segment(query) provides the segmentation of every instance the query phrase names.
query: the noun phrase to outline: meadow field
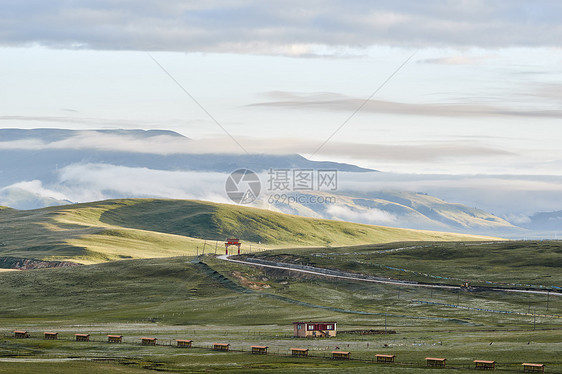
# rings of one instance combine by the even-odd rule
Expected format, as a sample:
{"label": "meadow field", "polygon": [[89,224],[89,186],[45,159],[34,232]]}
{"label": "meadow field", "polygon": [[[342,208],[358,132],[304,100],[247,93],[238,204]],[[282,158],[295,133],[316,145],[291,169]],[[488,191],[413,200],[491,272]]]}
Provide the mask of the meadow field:
{"label": "meadow field", "polygon": [[[522,362],[545,363],[547,373],[562,372],[562,343],[561,296],[554,290],[549,294],[435,289],[337,280],[276,269],[267,269],[224,261],[212,255],[126,260],[91,265],[1,273],[0,332],[3,336],[0,347],[0,372],[34,373],[40,371],[61,373],[114,371],[133,373],[157,371],[174,373],[211,372],[247,373],[252,372],[284,373],[291,372],[350,372],[413,373],[437,370],[425,367],[425,357],[447,357],[447,372],[473,370],[474,359],[496,360],[498,372],[522,372]],[[561,243],[557,242],[446,243],[401,243],[343,248],[278,249],[244,256],[388,276],[411,271],[431,271],[431,276],[444,276],[449,283],[463,278],[506,283],[517,273],[517,282],[532,282],[538,286],[551,287],[560,284],[555,264],[560,260]],[[312,320],[337,321],[338,337],[326,339],[296,339],[292,337],[292,322]],[[481,270],[468,266],[472,262],[459,252],[461,247],[468,251],[488,251],[487,261],[480,262]],[[432,250],[444,261],[442,251],[451,251],[450,265],[429,266],[425,261],[432,261]],[[373,362],[376,353],[396,355],[396,364],[378,364]],[[333,350],[350,351],[352,360],[336,361],[330,358]],[[310,358],[290,357],[292,347],[309,348]],[[270,354],[257,356],[249,353],[251,345],[267,345]],[[175,339],[192,339],[194,348],[184,349],[173,347]],[[527,250],[536,264],[526,269],[518,262]],[[231,352],[215,352],[210,349],[214,342],[231,344]],[[140,337],[158,337],[158,345],[154,347],[141,346]],[[107,334],[124,335],[123,344],[105,343]],[[91,333],[92,342],[73,342],[75,333]],[[14,339],[13,330],[29,330],[31,339]],[[42,340],[44,331],[58,331],[59,341]],[[353,330],[386,330],[388,334],[358,335]],[[378,273],[379,265],[405,268]],[[433,279],[435,283],[448,283],[442,279],[416,275],[411,278]],[[489,272],[491,266],[501,266],[498,272]]]}

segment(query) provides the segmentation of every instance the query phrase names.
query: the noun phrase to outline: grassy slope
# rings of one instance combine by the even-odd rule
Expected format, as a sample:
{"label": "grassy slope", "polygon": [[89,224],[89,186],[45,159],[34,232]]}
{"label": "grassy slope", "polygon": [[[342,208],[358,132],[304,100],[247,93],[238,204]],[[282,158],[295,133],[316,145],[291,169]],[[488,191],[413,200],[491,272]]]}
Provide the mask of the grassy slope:
{"label": "grassy slope", "polygon": [[[417,316],[434,316],[465,318],[467,312],[459,310],[446,311],[428,310],[424,307],[413,308],[407,299],[425,299],[437,297],[439,302],[458,302],[457,291],[432,290],[324,279],[313,281],[305,276],[229,263],[207,256],[199,262],[192,257],[171,258],[131,260],[75,267],[0,273],[0,291],[3,296],[0,311],[3,321],[28,319],[34,321],[101,322],[162,319],[169,323],[194,324],[248,324],[289,323],[293,320],[317,315],[357,324],[365,317],[323,309],[311,308],[302,304],[287,303],[278,298],[260,297],[265,294],[283,296],[317,305],[376,313],[384,312]],[[370,267],[356,268],[353,260],[364,261],[367,251],[356,250],[345,255],[341,249],[311,250],[293,253],[298,261],[318,265],[329,264],[333,269],[369,271]],[[505,294],[482,292],[471,293],[463,292],[461,300],[477,306],[485,298],[499,310],[525,310],[531,299],[543,312],[545,295]],[[516,270],[523,279],[550,274],[556,284],[561,278],[554,270],[560,267],[547,262],[560,256],[560,243],[557,247],[543,248],[542,260],[536,259],[532,268],[521,267],[518,260],[504,262],[504,271],[509,275]],[[475,244],[473,252],[488,251],[489,260],[480,268],[468,269],[471,273],[482,278],[493,276],[495,281],[502,281],[498,274],[490,274],[486,266],[497,263],[506,257],[502,249],[490,249],[487,244]],[[422,248],[420,260],[409,257],[410,267],[416,267],[426,259],[440,254],[452,244],[433,243],[433,248]],[[443,261],[434,273],[447,268],[461,276],[466,264],[460,255]],[[549,313],[559,313],[562,299],[552,296]],[[289,255],[291,251],[272,251],[267,257],[272,258]],[[400,259],[409,254],[387,250],[389,259],[393,257]],[[421,321],[424,326],[435,324],[430,321]],[[402,295],[396,296],[396,291],[402,287]],[[522,252],[514,249],[518,258]],[[505,317],[516,320],[521,317]]]}
{"label": "grassy slope", "polygon": [[[246,349],[253,344],[266,344],[275,352],[286,352],[295,345],[311,348],[311,355],[320,357],[339,346],[351,351],[355,358],[371,358],[374,353],[396,353],[400,362],[419,363],[420,368],[399,367],[397,372],[423,372],[423,357],[435,355],[447,357],[451,366],[471,367],[473,359],[495,359],[505,368],[521,371],[520,360],[546,362],[550,373],[562,368],[558,353],[561,345],[559,338],[560,319],[537,317],[537,331],[533,330],[532,317],[527,316],[486,313],[412,303],[412,300],[427,300],[503,310],[524,311],[531,304],[540,313],[545,313],[545,297],[540,295],[518,295],[482,292],[476,293],[420,289],[303,277],[238,265],[206,257],[203,265],[190,258],[179,258],[133,260],[61,269],[46,269],[0,274],[0,291],[3,296],[0,305],[0,333],[8,334],[15,329],[28,329],[37,339],[43,331],[56,330],[64,341],[48,343],[38,339],[19,341],[4,338],[0,345],[0,356],[14,355],[31,358],[76,357],[127,357],[146,362],[155,362],[174,372],[203,372],[210,369],[228,372],[258,372],[270,368],[282,372],[374,372],[393,372],[375,365],[353,362],[336,364],[330,361],[297,360],[275,356],[255,358],[245,353],[220,354],[197,348],[188,352],[162,347],[148,348],[137,345],[141,336],[156,336],[161,341],[178,338],[192,338],[198,347],[205,347],[216,341],[232,343],[232,349]],[[360,336],[340,334],[338,338],[296,341],[290,338],[292,320],[336,320],[340,330],[383,328],[386,321],[390,329],[399,331],[396,336]],[[79,367],[97,369],[100,362],[70,362],[59,366],[60,372],[72,372]],[[97,343],[82,345],[67,341],[77,332],[90,332]],[[117,346],[99,343],[109,333],[125,334],[126,342],[135,342]],[[560,298],[551,297],[548,313],[559,314],[562,306]],[[19,362],[5,365],[0,361],[0,369],[29,368],[36,364]],[[143,365],[123,365],[116,362],[108,365],[133,371]],[[345,313],[335,308],[372,314]],[[494,253],[492,257],[499,261],[502,254]]]}
{"label": "grassy slope", "polygon": [[107,210],[120,205],[112,202],[102,202],[100,203],[84,204],[73,206],[61,206],[29,211],[6,210],[0,212],[0,256],[41,259],[46,260],[72,261],[80,263],[94,263],[131,258],[144,258],[174,256],[184,254],[195,253],[198,246],[202,247],[203,241],[182,236],[139,230],[129,229],[103,223],[98,219]]}
{"label": "grassy slope", "polygon": [[550,287],[562,287],[562,274],[559,270],[562,266],[562,241],[506,241],[476,243],[450,242],[432,243],[422,242],[385,244],[325,249],[321,248],[312,249],[285,249],[253,254],[252,256],[275,261],[303,263],[321,267],[343,269],[348,271],[400,279],[414,280],[429,283],[439,283],[460,284],[462,280],[468,280],[476,284],[486,285],[486,281],[495,282],[498,287],[502,284],[520,284]]}
{"label": "grassy slope", "polygon": [[28,211],[0,210],[0,256],[7,256],[53,260],[65,260],[83,263],[94,263],[131,258],[149,258],[193,254],[202,250],[205,240],[212,241],[206,245],[206,252],[212,251],[224,239],[234,236],[262,247],[288,245],[296,246],[333,245],[347,245],[416,240],[476,240],[482,237],[426,231],[409,230],[299,217],[253,208],[199,201],[173,200],[129,199],[125,200],[113,200]]}
{"label": "grassy slope", "polygon": [[[206,266],[194,264],[186,257],[121,261],[77,267],[32,270],[0,274],[3,302],[0,308],[3,321],[27,319],[36,322],[64,321],[64,325],[73,322],[117,322],[161,320],[178,323],[218,323],[226,321],[220,311],[228,312],[231,317],[242,321],[253,308],[249,301],[254,299],[253,304],[262,304],[264,311],[263,318],[283,318],[274,307],[278,302],[260,302],[257,296],[249,296],[244,300],[239,297],[240,291],[234,284],[224,280]],[[40,306],[36,308],[29,308],[30,304]],[[177,313],[176,317],[170,314]]]}

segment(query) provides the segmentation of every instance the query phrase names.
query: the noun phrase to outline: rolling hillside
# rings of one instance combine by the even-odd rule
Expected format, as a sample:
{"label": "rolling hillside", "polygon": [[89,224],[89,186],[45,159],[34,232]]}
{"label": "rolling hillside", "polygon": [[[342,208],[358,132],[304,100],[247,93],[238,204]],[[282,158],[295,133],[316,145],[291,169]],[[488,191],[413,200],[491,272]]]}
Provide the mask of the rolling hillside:
{"label": "rolling hillside", "polygon": [[249,251],[251,242],[254,249],[288,246],[335,246],[402,241],[431,241],[480,240],[484,237],[436,232],[400,229],[294,216],[254,208],[198,201],[181,200],[127,199],[52,207],[28,211],[8,209],[0,210],[0,257],[32,259],[51,261],[71,261],[85,264],[135,258],[150,258],[194,254],[205,250],[209,252],[221,247],[224,239],[234,236],[240,238],[245,244],[243,249]]}
{"label": "rolling hillside", "polygon": [[[331,204],[301,204],[297,202],[285,203],[277,203],[272,206],[285,213],[296,214],[304,216],[321,217],[336,219],[349,220],[360,223],[379,224],[387,226],[397,226],[402,228],[419,229],[459,232],[476,232],[487,235],[497,235],[524,231],[501,218],[477,208],[472,208],[462,204],[450,203],[436,197],[421,193],[402,191],[375,191],[367,193],[359,193],[351,191],[343,191],[337,194],[332,194],[324,192],[315,194],[321,196],[326,200],[331,199],[337,203]],[[301,193],[301,195],[312,195],[309,193]]]}

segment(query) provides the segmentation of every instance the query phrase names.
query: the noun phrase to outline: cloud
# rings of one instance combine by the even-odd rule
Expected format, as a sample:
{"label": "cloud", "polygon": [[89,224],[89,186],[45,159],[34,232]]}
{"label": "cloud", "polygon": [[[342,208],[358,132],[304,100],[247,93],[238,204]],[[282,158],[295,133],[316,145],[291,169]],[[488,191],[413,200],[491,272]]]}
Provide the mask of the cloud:
{"label": "cloud", "polygon": [[90,149],[108,151],[118,151],[138,153],[143,153],[167,155],[172,154],[189,153],[190,145],[190,139],[175,135],[161,135],[145,137],[114,133],[106,133],[95,131],[74,131],[75,135],[72,135],[60,140],[48,141],[38,138],[29,138],[18,140],[0,142],[0,150],[49,150],[78,149]]}
{"label": "cloud", "polygon": [[[182,124],[199,123],[201,120],[186,120],[176,121],[167,120],[160,123],[152,121],[116,119],[93,118],[70,116],[40,116],[18,115],[4,115],[0,117],[0,121],[8,122],[8,124],[22,122],[35,122],[39,124],[37,127],[44,127],[44,123],[51,123],[58,124],[61,126],[69,126],[84,125],[85,128],[127,128],[138,129],[139,127],[150,128],[156,128],[163,125],[165,129],[172,122],[178,122]],[[63,109],[63,111],[73,111],[70,109]]]}
{"label": "cloud", "polygon": [[[243,152],[239,146],[226,136],[192,139],[176,135],[141,136],[99,131],[72,131],[68,137],[50,141],[38,138],[29,138],[6,141],[0,141],[0,150],[87,150],[112,151],[164,155],[197,154],[220,153],[225,154],[239,154]],[[447,159],[496,157],[514,155],[508,151],[479,144],[473,138],[468,141],[426,142],[415,144],[377,144],[342,142],[330,142],[324,146],[319,154],[348,157],[356,159],[369,160],[411,162],[423,162]],[[286,155],[293,154],[309,154],[320,145],[318,141],[290,138],[258,138],[237,136],[236,139],[254,154]]]}
{"label": "cloud", "polygon": [[[338,193],[345,195],[350,192],[367,195],[374,191],[414,191],[427,193],[452,203],[461,203],[471,207],[476,207],[497,215],[513,217],[513,215],[527,216],[539,211],[562,210],[562,176],[538,176],[476,175],[472,176],[460,175],[427,175],[380,173],[355,173],[339,172],[338,177]],[[211,172],[167,171],[100,164],[75,164],[59,170],[59,180],[53,185],[43,186],[46,190],[61,193],[56,198],[80,202],[119,197],[149,197],[195,199],[232,203],[226,196],[225,185],[228,174]],[[359,212],[337,206],[329,213],[335,218],[354,220],[358,222],[390,222],[394,217],[376,211],[370,212]],[[267,181],[267,174],[259,175],[263,184]]]}
{"label": "cloud", "polygon": [[74,164],[58,170],[58,180],[48,183],[38,180],[22,181],[0,189],[0,205],[5,205],[19,209],[32,209],[48,205],[55,205],[64,202],[70,202],[79,203],[118,198],[162,198],[195,199],[226,203],[233,203],[227,198],[224,185],[228,175],[221,173],[165,171],[144,168],[134,168],[103,164]]}
{"label": "cloud", "polygon": [[[411,191],[426,193],[451,203],[458,203],[477,208],[504,218],[513,223],[525,223],[528,216],[538,212],[562,210],[562,176],[543,176],[473,175],[429,175],[378,173],[351,173],[341,172],[337,174],[338,182],[337,195],[377,198],[379,191]],[[16,191],[26,191],[38,198],[42,197],[62,201],[85,202],[116,198],[149,197],[158,198],[197,199],[232,204],[225,193],[225,184],[228,174],[224,173],[178,171],[168,171],[101,164],[74,164],[58,170],[56,180],[49,182],[35,180],[17,183],[0,190],[0,201],[8,201],[7,205],[18,207],[18,198],[29,204],[30,195],[9,193]],[[398,225],[401,221],[391,213],[376,209],[353,209],[340,203],[327,206],[325,217],[364,223],[388,225]],[[267,179],[267,173],[259,176],[263,184]],[[267,199],[267,191],[263,190],[261,198]]]}
{"label": "cloud", "polygon": [[488,157],[509,156],[514,155],[514,153],[500,149],[471,143],[457,142],[453,142],[409,144],[369,144],[336,142],[328,143],[322,148],[321,153],[329,155],[349,157],[366,160],[393,161],[418,163],[436,161],[448,159],[484,158]]}
{"label": "cloud", "polygon": [[256,0],[202,1],[169,0],[165,1],[143,0],[131,1],[87,0],[73,1],[53,0],[26,2],[10,1],[2,5],[4,16],[0,22],[0,43],[9,46],[37,44],[58,48],[84,48],[114,50],[154,50],[281,54],[286,55],[310,55],[317,46],[364,48],[371,45],[393,45],[418,47],[435,46],[471,46],[494,47],[523,46],[558,46],[562,36],[562,4],[556,0],[544,0],[539,2],[491,0],[453,1],[429,0],[374,1],[362,0],[351,2],[342,0],[310,1],[304,7],[302,2],[294,0],[276,0],[265,2]]}
{"label": "cloud", "polygon": [[[399,115],[424,116],[447,117],[521,117],[544,118],[562,118],[562,109],[519,109],[482,104],[437,104],[427,103],[421,104],[386,101],[371,99],[361,108],[361,112],[394,114]],[[365,98],[357,98],[328,92],[303,94],[288,92],[275,91],[266,94],[274,100],[250,104],[250,106],[319,111],[343,111],[352,113],[365,102]],[[549,91],[551,95],[553,91]]]}
{"label": "cloud", "polygon": [[[318,154],[337,158],[341,156],[358,160],[411,162],[428,162],[449,159],[484,158],[489,157],[514,156],[512,152],[488,146],[472,139],[471,141],[423,142],[408,144],[358,143],[353,142],[333,141],[326,144]],[[253,154],[275,154],[279,155],[294,154],[300,154],[305,156],[312,153],[320,144],[320,140],[316,140],[296,138],[266,138],[236,137]],[[215,137],[203,139],[193,140],[190,149],[195,152],[203,152],[212,149],[226,153],[237,153],[241,151],[228,137]]]}
{"label": "cloud", "polygon": [[353,191],[368,195],[372,191],[413,191],[427,193],[451,203],[458,203],[477,208],[508,219],[516,216],[528,216],[539,211],[549,211],[562,210],[562,176],[532,175],[469,175],[419,174],[369,173],[338,173],[339,192],[343,194]]}
{"label": "cloud", "polygon": [[435,58],[426,59],[417,61],[419,63],[431,64],[448,65],[476,65],[481,63],[492,58],[493,57],[488,55],[484,56],[464,56],[460,55],[458,56],[454,56]]}
{"label": "cloud", "polygon": [[62,201],[67,199],[63,193],[44,187],[42,182],[38,180],[33,180],[31,181],[24,181],[17,183],[11,185],[0,189],[0,193],[5,192],[12,190],[20,190],[28,192],[31,194],[39,196]]}
{"label": "cloud", "polygon": [[365,209],[361,211],[355,210],[343,205],[329,205],[326,212],[332,219],[371,224],[391,224],[397,222],[397,217],[390,213],[374,208]]}
{"label": "cloud", "polygon": [[555,102],[559,106],[562,102],[562,84],[558,83],[543,83],[536,85],[534,90],[530,94],[538,97],[542,99],[546,99]]}
{"label": "cloud", "polygon": [[149,197],[209,200],[219,202],[232,202],[226,197],[225,188],[226,174],[220,173],[192,172],[166,171],[143,168],[135,168],[102,164],[75,164],[64,168],[59,171],[58,189],[70,200],[79,202],[100,200],[119,197]]}
{"label": "cloud", "polygon": [[506,214],[504,218],[509,222],[516,225],[522,225],[530,223],[531,221],[530,217],[525,215],[517,214]]}

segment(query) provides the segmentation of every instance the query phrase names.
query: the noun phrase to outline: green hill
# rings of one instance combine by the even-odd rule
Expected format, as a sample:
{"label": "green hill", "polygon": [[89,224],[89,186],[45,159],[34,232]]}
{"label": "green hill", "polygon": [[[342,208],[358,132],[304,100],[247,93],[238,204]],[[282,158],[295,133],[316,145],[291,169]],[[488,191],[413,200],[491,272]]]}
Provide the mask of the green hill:
{"label": "green hill", "polygon": [[456,285],[468,280],[474,285],[499,287],[512,286],[540,289],[552,289],[561,291],[562,273],[556,270],[562,268],[562,241],[488,241],[486,242],[417,242],[378,244],[326,249],[322,248],[291,249],[287,248],[245,255],[246,257],[272,261],[302,264],[324,268],[337,269],[375,276],[382,276],[394,279],[412,280],[424,283],[444,283]]}
{"label": "green hill", "polygon": [[285,246],[335,246],[402,241],[433,241],[482,240],[484,237],[427,231],[401,229],[328,220],[305,218],[248,207],[199,201],[180,200],[124,199],[45,208],[32,211],[0,210],[0,257],[29,258],[43,260],[70,261],[87,264],[124,259],[165,257],[194,254],[203,250],[212,251],[222,246],[222,241],[229,237],[239,237],[245,244],[243,250],[249,250],[251,242],[252,248],[271,248]]}

